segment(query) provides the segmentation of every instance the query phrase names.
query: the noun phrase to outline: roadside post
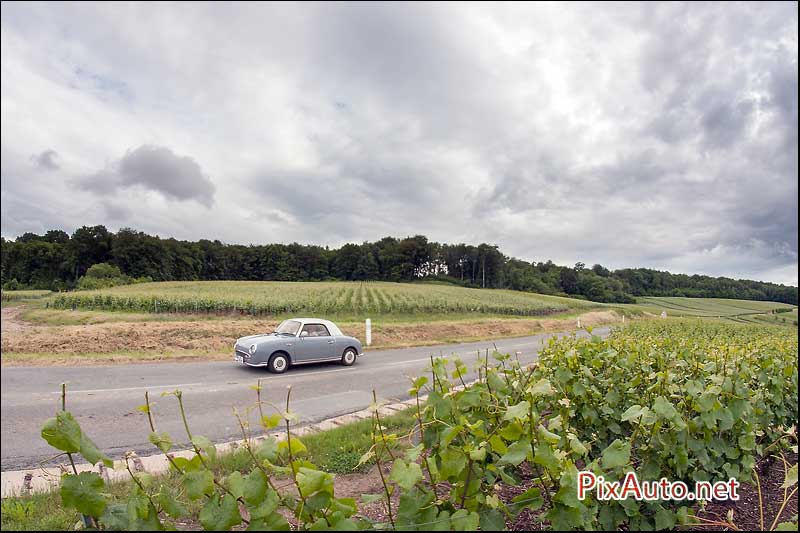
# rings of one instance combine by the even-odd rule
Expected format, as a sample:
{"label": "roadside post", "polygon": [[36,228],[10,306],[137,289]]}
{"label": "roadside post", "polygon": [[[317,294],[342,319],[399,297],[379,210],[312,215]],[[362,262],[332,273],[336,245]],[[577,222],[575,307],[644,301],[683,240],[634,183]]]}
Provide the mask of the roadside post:
{"label": "roadside post", "polygon": [[371,319],[367,317],[366,322],[366,344],[367,346],[371,345]]}
{"label": "roadside post", "polygon": [[577,328],[580,329],[581,327],[581,322],[579,317],[577,320]]}

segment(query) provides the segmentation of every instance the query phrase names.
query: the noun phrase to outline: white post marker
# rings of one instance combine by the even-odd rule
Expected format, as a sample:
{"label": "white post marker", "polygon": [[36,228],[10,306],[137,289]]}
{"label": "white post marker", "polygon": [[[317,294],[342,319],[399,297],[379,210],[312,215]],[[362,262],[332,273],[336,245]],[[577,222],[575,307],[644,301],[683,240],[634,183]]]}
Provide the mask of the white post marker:
{"label": "white post marker", "polygon": [[580,329],[581,327],[581,322],[579,317],[577,320],[577,328]]}
{"label": "white post marker", "polygon": [[366,344],[367,346],[371,345],[371,319],[367,318],[366,321]]}
{"label": "white post marker", "polygon": [[624,325],[625,321],[625,316],[623,313],[622,318],[622,322]]}

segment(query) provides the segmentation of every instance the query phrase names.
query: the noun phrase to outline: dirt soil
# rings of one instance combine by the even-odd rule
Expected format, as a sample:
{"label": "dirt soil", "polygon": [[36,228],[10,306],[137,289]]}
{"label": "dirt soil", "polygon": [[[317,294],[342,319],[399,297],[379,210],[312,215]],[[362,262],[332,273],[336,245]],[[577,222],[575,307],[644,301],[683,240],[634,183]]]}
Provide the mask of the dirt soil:
{"label": "dirt soil", "polygon": [[[740,500],[733,501],[712,502],[706,505],[705,509],[697,512],[697,516],[706,521],[722,522],[718,524],[706,524],[692,527],[686,529],[709,531],[722,531],[732,529],[723,523],[727,521],[729,513],[732,513],[732,521],[741,531],[757,531],[762,530],[760,519],[761,514],[757,487],[752,484],[742,485],[740,492]],[[775,518],[784,500],[784,491],[781,487],[785,479],[784,466],[780,458],[770,455],[761,462],[758,467],[763,502],[764,528],[769,529]],[[798,498],[796,492],[782,512],[777,524],[789,521],[798,514]],[[797,453],[789,453],[784,455],[791,466],[797,464]]]}
{"label": "dirt soil", "polygon": [[[221,360],[229,358],[231,348],[236,338],[260,332],[270,331],[277,325],[277,321],[267,319],[195,320],[160,322],[119,322],[85,325],[51,326],[27,323],[20,318],[20,311],[13,307],[2,308],[2,340],[0,344],[0,354],[46,354],[54,356],[42,360],[41,364],[84,364],[118,362],[134,362],[137,358],[130,353],[144,353],[156,355],[158,360]],[[373,325],[373,348],[403,347],[491,338],[521,336],[550,331],[562,331],[574,328],[575,319],[554,319],[491,319],[484,321],[462,321],[413,324]],[[591,326],[619,321],[619,316],[612,311],[593,311],[581,315],[581,324]],[[36,358],[2,359],[3,366],[37,364]],[[344,333],[359,338],[363,337],[363,326],[342,327]],[[119,354],[120,357],[95,357],[79,358],[80,354]],[[148,357],[146,362],[151,362],[155,357]]]}

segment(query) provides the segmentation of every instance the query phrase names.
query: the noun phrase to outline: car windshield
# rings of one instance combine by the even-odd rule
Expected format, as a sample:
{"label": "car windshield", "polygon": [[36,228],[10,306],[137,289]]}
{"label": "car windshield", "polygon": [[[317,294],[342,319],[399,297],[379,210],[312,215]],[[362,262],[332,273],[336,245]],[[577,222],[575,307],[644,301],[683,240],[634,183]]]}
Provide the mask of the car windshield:
{"label": "car windshield", "polygon": [[300,327],[301,323],[297,321],[293,320],[284,320],[276,329],[274,333],[281,334],[296,335]]}

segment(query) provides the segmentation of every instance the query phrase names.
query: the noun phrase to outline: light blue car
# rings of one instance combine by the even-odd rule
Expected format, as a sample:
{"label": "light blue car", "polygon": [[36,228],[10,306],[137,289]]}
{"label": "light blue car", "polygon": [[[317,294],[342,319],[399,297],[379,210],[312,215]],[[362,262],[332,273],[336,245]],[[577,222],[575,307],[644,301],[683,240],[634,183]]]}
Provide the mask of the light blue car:
{"label": "light blue car", "polygon": [[234,347],[235,351],[234,359],[237,363],[255,367],[266,367],[274,373],[284,373],[291,365],[336,361],[346,366],[351,366],[363,353],[362,343],[356,338],[344,335],[335,324],[327,320],[312,318],[296,318],[283,321],[272,333],[242,337],[237,340]]}

